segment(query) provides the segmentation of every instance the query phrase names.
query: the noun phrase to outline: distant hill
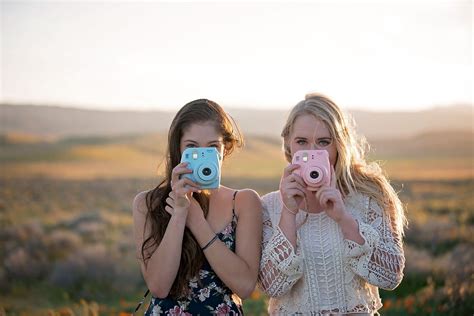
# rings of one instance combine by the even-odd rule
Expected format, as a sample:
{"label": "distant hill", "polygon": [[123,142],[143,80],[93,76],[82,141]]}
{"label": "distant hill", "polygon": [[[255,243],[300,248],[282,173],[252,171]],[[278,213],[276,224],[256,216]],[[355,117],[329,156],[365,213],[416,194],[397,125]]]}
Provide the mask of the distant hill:
{"label": "distant hill", "polygon": [[[64,137],[79,136],[111,136],[163,132],[167,131],[175,113],[159,111],[103,111],[47,106],[16,105],[0,104],[0,134],[15,133],[48,136]],[[473,106],[450,106],[415,112],[383,112],[349,111],[356,121],[358,131],[370,139],[408,137],[421,133],[451,130],[473,130]],[[258,135],[278,137],[285,121],[288,111],[278,110],[261,110],[228,108],[228,111],[239,124],[245,135]]]}
{"label": "distant hill", "polygon": [[[47,139],[29,138],[19,134],[0,135],[0,177],[46,177],[76,179],[152,177],[163,165],[166,143],[166,132],[149,134],[112,136],[76,137],[57,139]],[[405,138],[371,140],[372,149],[369,153],[370,160],[381,160],[390,174],[396,178],[425,179],[437,178],[442,179],[473,178],[474,136],[472,131],[431,132]],[[238,151],[225,161],[225,177],[256,179],[278,178],[286,164],[282,150],[281,141],[275,137],[248,135],[244,149]]]}
{"label": "distant hill", "polygon": [[61,137],[76,136],[109,136],[136,133],[138,134],[143,133],[166,131],[175,113],[159,112],[109,111],[89,110],[49,106],[11,105],[0,105],[0,133],[6,134],[12,132],[48,136],[57,136]]}
{"label": "distant hill", "polygon": [[429,133],[435,131],[462,130],[473,131],[474,117],[474,106],[459,106],[438,107],[427,110],[415,112],[378,112],[352,111],[351,113],[357,124],[358,130],[368,138],[372,139],[381,138],[389,138],[408,137],[424,133]]}
{"label": "distant hill", "polygon": [[[389,139],[385,138],[375,139],[370,142],[370,155],[379,159],[388,159],[427,158],[438,159],[447,158],[474,157],[474,132],[471,130],[457,131],[446,131],[426,132],[412,136]],[[474,161],[472,161],[473,166],[474,168]]]}

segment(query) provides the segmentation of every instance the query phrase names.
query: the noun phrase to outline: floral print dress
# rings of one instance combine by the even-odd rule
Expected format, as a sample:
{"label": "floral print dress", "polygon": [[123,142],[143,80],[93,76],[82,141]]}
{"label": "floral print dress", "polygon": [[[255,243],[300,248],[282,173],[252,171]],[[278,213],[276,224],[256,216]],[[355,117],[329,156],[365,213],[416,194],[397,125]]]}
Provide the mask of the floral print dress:
{"label": "floral print dress", "polygon": [[[199,277],[195,277],[189,281],[188,286],[189,294],[183,298],[176,299],[169,296],[163,299],[153,297],[149,306],[145,314],[147,316],[163,315],[176,316],[205,315],[216,315],[220,316],[231,315],[244,315],[240,303],[240,299],[236,298],[234,302],[233,298],[234,294],[220,279],[212,269],[206,259],[199,273]],[[233,197],[233,207],[232,211],[233,215],[231,222],[220,232],[216,235],[231,251],[235,252],[235,234],[237,223],[237,217],[235,213],[235,200],[236,190]]]}

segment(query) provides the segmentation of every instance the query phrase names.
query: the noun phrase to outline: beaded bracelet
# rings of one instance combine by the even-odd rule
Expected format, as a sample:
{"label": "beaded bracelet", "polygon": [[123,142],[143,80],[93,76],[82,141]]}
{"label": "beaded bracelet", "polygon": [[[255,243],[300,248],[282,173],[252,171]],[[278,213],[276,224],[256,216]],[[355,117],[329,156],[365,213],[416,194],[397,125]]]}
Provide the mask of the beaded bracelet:
{"label": "beaded bracelet", "polygon": [[203,251],[209,247],[218,237],[218,236],[216,233],[215,235],[205,246],[201,248],[202,250]]}

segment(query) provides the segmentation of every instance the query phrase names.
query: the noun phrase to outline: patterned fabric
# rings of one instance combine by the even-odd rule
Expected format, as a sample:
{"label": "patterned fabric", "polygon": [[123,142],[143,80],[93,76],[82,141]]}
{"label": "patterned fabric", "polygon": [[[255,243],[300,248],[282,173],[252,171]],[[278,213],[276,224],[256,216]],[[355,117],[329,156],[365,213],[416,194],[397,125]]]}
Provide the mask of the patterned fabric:
{"label": "patterned fabric", "polygon": [[[216,315],[220,316],[231,315],[243,315],[240,300],[219,278],[206,260],[199,273],[199,277],[192,278],[188,284],[188,295],[179,299],[175,299],[169,296],[164,299],[153,297],[145,315],[149,316],[154,315],[184,316],[197,315]],[[237,217],[233,208],[233,215],[232,220],[222,231],[217,234],[219,238],[231,251],[235,252],[235,235],[237,223]],[[234,203],[237,190],[234,194]]]}
{"label": "patterned fabric", "polygon": [[382,305],[377,288],[394,289],[402,280],[405,261],[401,238],[391,228],[389,215],[384,212],[376,202],[361,194],[350,196],[345,199],[346,208],[358,222],[360,232],[365,241],[363,245],[344,239],[341,229],[325,212],[310,214],[302,211],[297,214],[297,223],[303,223],[297,231],[297,245],[295,250],[278,226],[282,207],[280,194],[277,190],[262,197],[264,209],[263,218],[263,250],[258,283],[262,290],[271,297],[268,310],[271,315],[340,315],[355,314],[373,315]]}

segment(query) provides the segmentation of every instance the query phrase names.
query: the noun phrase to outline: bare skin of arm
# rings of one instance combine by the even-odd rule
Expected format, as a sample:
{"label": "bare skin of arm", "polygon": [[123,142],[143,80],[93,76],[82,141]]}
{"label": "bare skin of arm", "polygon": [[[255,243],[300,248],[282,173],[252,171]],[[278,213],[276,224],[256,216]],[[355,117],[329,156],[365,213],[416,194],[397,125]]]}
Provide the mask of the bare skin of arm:
{"label": "bare skin of arm", "polygon": [[[211,244],[204,252],[209,263],[221,280],[235,293],[242,298],[246,298],[251,294],[255,287],[258,274],[261,248],[260,244],[262,231],[261,208],[261,203],[258,194],[251,190],[242,190],[237,194],[236,201],[236,212],[238,216],[238,221],[236,235],[236,251],[235,253],[228,249],[227,246],[218,239]],[[187,224],[193,234],[202,248],[205,245],[215,236],[215,232],[206,220],[198,203],[192,198],[189,211]],[[175,206],[173,211],[179,211],[179,208]],[[168,202],[171,206],[173,202]]]}
{"label": "bare skin of arm", "polygon": [[[180,262],[182,247],[182,242],[188,214],[188,208],[185,204],[175,212],[173,212],[162,240],[145,264],[141,252],[142,243],[150,234],[150,225],[145,226],[145,219],[148,211],[145,200],[146,192],[142,192],[135,197],[133,204],[134,234],[137,254],[140,262],[142,274],[149,289],[155,297],[163,298],[167,297],[178,272]],[[186,178],[179,180],[179,174],[188,172],[184,164],[179,164],[173,171],[178,181],[175,182],[174,190],[185,196],[198,191],[198,189],[193,182]],[[170,206],[164,207],[168,211]],[[144,254],[148,256],[151,254]]]}

